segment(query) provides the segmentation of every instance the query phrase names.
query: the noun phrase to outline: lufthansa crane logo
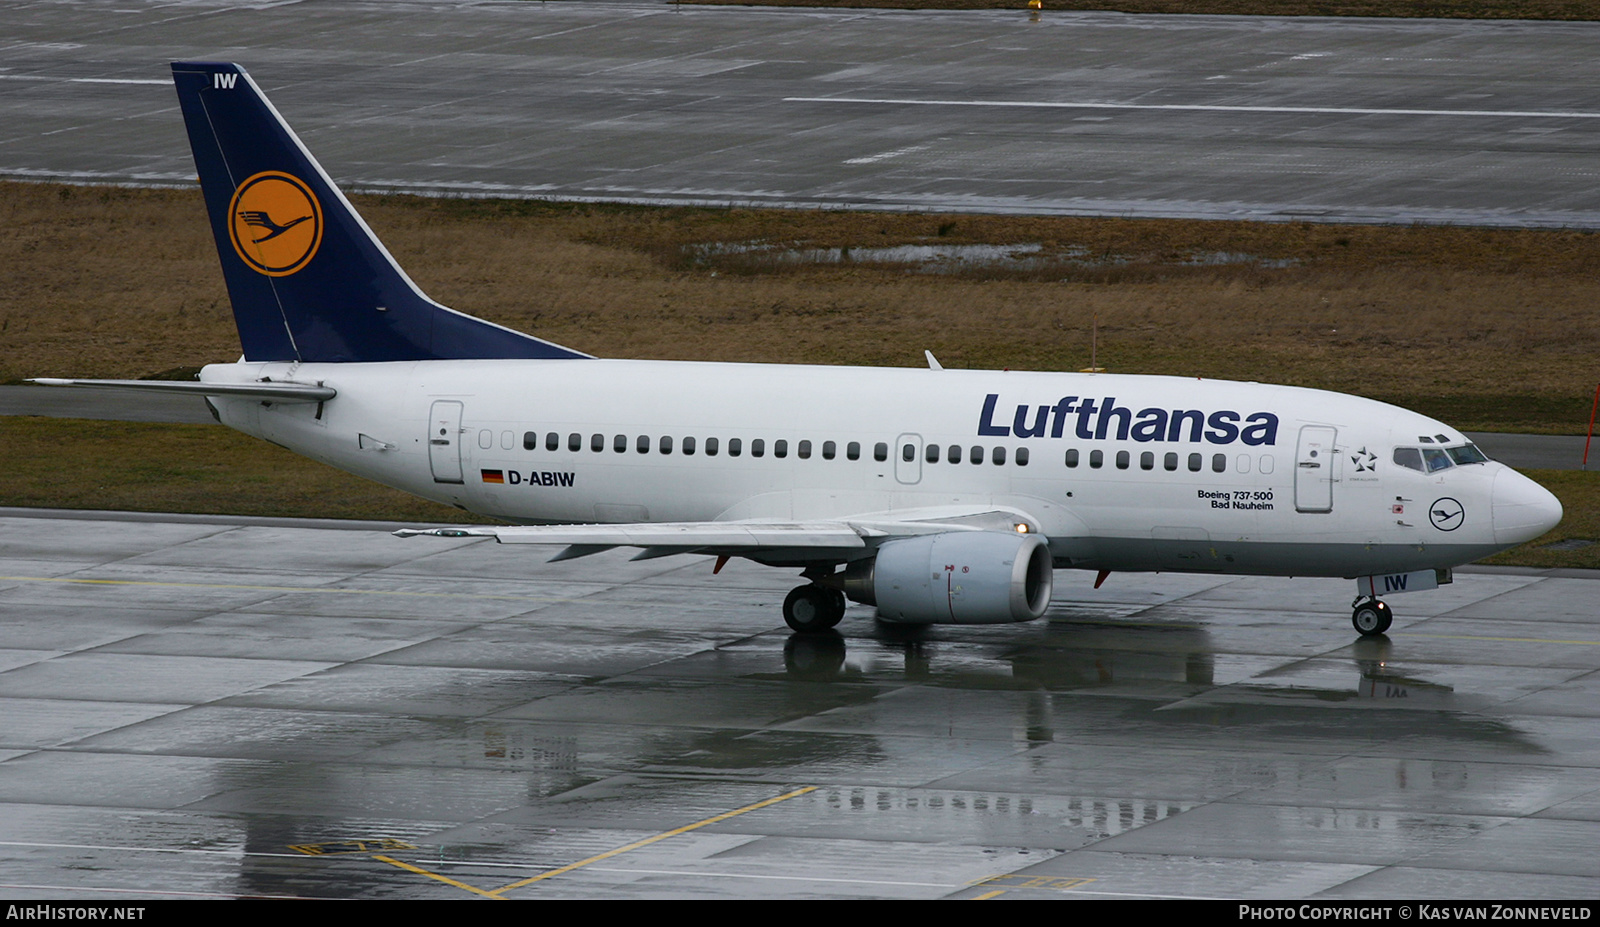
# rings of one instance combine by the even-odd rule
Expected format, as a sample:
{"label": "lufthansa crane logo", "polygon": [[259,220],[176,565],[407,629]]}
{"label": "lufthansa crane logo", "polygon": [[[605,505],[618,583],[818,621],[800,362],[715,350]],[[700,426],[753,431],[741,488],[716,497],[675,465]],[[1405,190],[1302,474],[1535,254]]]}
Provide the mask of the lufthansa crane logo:
{"label": "lufthansa crane logo", "polygon": [[323,235],[323,217],[318,200],[307,184],[295,176],[277,171],[267,171],[253,175],[240,184],[231,201],[229,212],[229,231],[234,250],[248,266],[260,273],[274,277],[290,275],[302,269],[317,252]]}
{"label": "lufthansa crane logo", "polygon": [[1460,527],[1464,522],[1464,508],[1460,502],[1451,497],[1445,497],[1437,500],[1429,507],[1429,518],[1434,527],[1443,531],[1452,531]]}

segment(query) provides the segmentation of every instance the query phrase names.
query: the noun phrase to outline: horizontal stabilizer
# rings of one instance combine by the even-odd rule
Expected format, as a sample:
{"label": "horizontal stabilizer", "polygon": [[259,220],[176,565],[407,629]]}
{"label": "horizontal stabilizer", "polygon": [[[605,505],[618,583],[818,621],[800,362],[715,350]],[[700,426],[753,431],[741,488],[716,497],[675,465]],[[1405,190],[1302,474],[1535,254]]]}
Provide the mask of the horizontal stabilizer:
{"label": "horizontal stabilizer", "polygon": [[42,385],[97,388],[187,394],[198,396],[242,396],[282,402],[320,402],[332,399],[337,395],[335,388],[318,385],[280,382],[234,383],[225,384],[194,381],[35,378],[28,381]]}

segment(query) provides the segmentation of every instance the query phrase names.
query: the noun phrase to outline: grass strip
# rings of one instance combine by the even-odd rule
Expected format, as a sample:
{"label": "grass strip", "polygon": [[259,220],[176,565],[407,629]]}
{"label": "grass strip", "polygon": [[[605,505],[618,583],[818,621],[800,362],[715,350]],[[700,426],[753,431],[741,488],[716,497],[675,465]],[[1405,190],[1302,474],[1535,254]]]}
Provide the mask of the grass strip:
{"label": "grass strip", "polygon": [[[1576,231],[1009,216],[925,215],[808,210],[681,208],[493,200],[359,197],[360,208],[414,280],[446,305],[604,357],[919,367],[928,348],[949,368],[1077,370],[1096,362],[1113,372],[1264,381],[1329,389],[1392,401],[1469,430],[1583,434],[1595,388],[1593,345],[1600,344],[1600,233]],[[199,192],[0,183],[0,383],[38,376],[128,377],[181,375],[238,356],[238,343]],[[998,249],[999,258],[965,262],[874,259],[895,246]]]}

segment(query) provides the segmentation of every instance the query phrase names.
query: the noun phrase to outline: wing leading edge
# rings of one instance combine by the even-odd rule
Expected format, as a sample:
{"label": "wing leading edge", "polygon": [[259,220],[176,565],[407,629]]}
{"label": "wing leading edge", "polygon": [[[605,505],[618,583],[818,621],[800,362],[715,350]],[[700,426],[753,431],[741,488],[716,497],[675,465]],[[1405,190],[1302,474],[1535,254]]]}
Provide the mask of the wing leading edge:
{"label": "wing leading edge", "polygon": [[573,559],[618,547],[644,548],[634,559],[639,560],[684,553],[744,556],[759,560],[764,555],[812,552],[819,559],[849,560],[857,553],[893,539],[958,532],[993,531],[1036,535],[1040,529],[1034,518],[1010,509],[934,509],[915,512],[873,513],[833,520],[799,521],[757,521],[410,528],[393,532],[398,537],[493,537],[498,543],[567,545],[552,561]]}

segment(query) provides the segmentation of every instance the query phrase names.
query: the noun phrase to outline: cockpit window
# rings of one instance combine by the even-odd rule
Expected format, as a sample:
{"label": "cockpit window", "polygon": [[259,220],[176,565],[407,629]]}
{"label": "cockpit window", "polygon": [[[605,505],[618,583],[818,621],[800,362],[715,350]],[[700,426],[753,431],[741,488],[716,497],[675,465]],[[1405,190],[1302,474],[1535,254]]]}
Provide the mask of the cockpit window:
{"label": "cockpit window", "polygon": [[1393,453],[1393,462],[1397,465],[1425,473],[1421,450],[1413,447],[1396,447]]}
{"label": "cockpit window", "polygon": [[1450,447],[1446,449],[1453,460],[1458,464],[1468,464],[1483,463],[1488,461],[1487,456],[1473,444]]}
{"label": "cockpit window", "polygon": [[1422,448],[1421,452],[1423,456],[1427,472],[1433,472],[1449,468],[1453,465],[1448,454],[1441,448]]}

